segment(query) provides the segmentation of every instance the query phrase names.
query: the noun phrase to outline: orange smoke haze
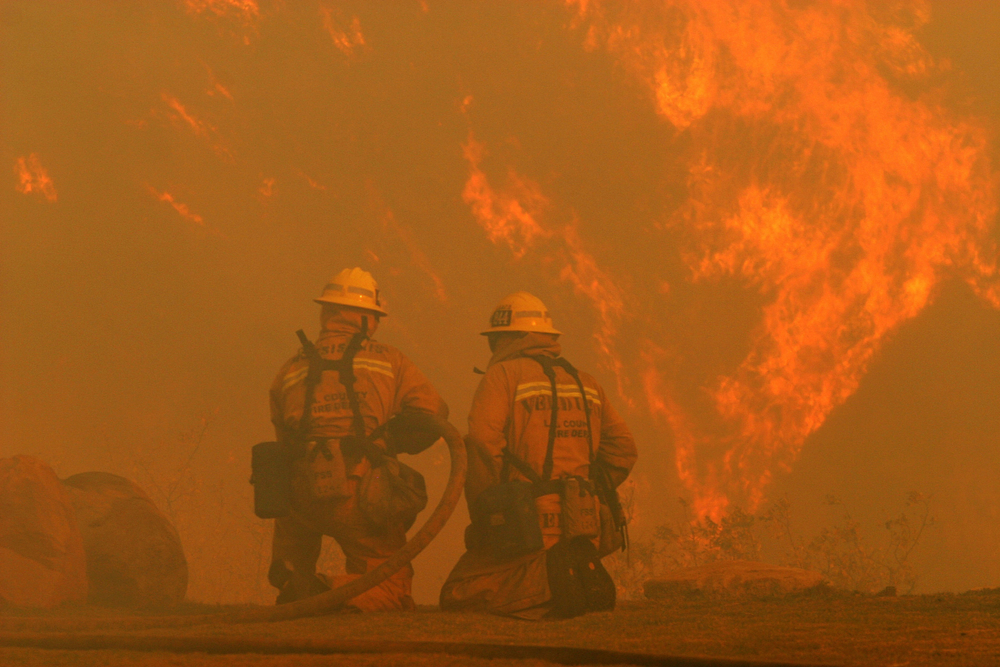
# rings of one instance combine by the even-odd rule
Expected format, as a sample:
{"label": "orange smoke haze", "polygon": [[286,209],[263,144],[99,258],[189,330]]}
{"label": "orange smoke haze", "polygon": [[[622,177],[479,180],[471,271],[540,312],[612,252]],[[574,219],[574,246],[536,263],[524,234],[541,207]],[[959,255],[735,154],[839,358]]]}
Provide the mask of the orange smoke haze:
{"label": "orange smoke haze", "polygon": [[[1000,283],[997,272],[997,150],[1000,10],[973,3],[898,1],[547,0],[542,2],[318,0],[181,0],[164,3],[71,3],[0,0],[0,146],[15,185],[0,189],[0,351],[0,455],[38,454],[65,476],[88,470],[116,471],[150,488],[186,490],[172,504],[192,562],[192,599],[215,602],[270,600],[265,574],[269,524],[254,519],[248,476],[250,446],[272,437],[266,395],[274,373],[296,348],[294,331],[319,325],[313,297],[345,265],[374,272],[390,309],[377,335],[402,349],[440,390],[460,428],[489,351],[478,333],[501,297],[522,288],[539,295],[551,310],[568,360],[595,374],[636,434],[641,453],[634,484],[637,539],[675,517],[678,495],[704,516],[760,507],[786,492],[804,524],[818,517],[817,497],[841,492],[859,517],[878,527],[911,489],[935,495],[941,521],[920,556],[927,589],[1000,585],[1000,548],[997,434],[1000,429]],[[417,601],[430,603],[462,547],[463,516],[458,515],[415,565]],[[444,485],[444,453],[438,448],[409,462],[426,474],[432,496]]]}

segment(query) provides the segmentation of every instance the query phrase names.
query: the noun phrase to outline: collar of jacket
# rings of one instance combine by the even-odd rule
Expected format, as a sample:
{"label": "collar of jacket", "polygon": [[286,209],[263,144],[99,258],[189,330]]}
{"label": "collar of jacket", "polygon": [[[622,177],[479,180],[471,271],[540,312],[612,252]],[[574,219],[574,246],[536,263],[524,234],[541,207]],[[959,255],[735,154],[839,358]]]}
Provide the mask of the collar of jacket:
{"label": "collar of jacket", "polygon": [[[324,313],[321,319],[321,325],[320,338],[327,338],[337,336],[350,337],[361,331],[361,313],[349,311],[338,311],[333,313]],[[373,315],[366,315],[369,319],[369,337],[374,334],[375,324]]]}
{"label": "collar of jacket", "polygon": [[490,360],[488,367],[507,360],[525,356],[549,356],[556,359],[561,353],[561,345],[552,335],[533,332],[529,332],[525,337],[508,340],[497,349]]}

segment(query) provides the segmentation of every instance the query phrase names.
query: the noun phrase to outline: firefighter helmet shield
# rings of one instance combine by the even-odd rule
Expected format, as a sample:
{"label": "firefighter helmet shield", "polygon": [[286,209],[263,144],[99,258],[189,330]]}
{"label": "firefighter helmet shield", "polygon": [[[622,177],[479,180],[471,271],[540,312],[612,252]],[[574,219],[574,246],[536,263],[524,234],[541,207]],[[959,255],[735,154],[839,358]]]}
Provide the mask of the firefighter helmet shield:
{"label": "firefighter helmet shield", "polygon": [[373,312],[383,316],[388,315],[380,303],[378,286],[371,274],[357,267],[352,269],[345,269],[332,278],[325,287],[320,297],[313,300],[321,305],[327,303],[348,306]]}
{"label": "firefighter helmet shield", "polygon": [[553,327],[549,312],[541,300],[527,292],[516,292],[503,299],[494,310],[490,320],[490,328],[480,333],[483,335],[504,332],[538,332],[558,335],[562,333]]}

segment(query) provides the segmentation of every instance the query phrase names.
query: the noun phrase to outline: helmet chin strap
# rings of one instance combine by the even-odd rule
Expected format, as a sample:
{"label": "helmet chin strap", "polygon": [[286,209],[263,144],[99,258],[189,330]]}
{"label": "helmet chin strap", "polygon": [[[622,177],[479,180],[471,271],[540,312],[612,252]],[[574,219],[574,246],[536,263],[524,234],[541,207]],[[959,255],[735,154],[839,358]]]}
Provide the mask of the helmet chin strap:
{"label": "helmet chin strap", "polygon": [[361,320],[361,333],[362,337],[367,338],[369,329],[368,316],[366,315],[362,315]]}

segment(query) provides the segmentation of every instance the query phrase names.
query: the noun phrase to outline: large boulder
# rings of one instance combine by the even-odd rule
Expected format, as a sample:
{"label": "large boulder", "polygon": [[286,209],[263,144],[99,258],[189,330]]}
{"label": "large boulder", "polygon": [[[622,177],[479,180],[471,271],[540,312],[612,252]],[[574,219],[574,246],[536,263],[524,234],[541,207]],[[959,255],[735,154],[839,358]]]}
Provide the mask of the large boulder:
{"label": "large boulder", "polygon": [[17,456],[0,460],[0,603],[28,607],[51,608],[66,603],[82,603],[87,599],[88,586],[84,548],[69,495],[51,468],[40,460],[29,456]]}
{"label": "large boulder", "polygon": [[656,579],[647,581],[643,586],[646,598],[669,598],[681,595],[701,594],[723,596],[776,597],[825,589],[830,584],[821,574],[798,568],[776,566],[752,561],[718,561],[705,565],[672,571]]}
{"label": "large boulder", "polygon": [[123,607],[154,607],[175,604],[184,599],[188,582],[187,564],[177,531],[166,517],[137,485],[123,477],[104,472],[87,472],[71,476],[63,482],[70,495],[86,551],[87,570],[90,586],[89,602],[96,605]]}

